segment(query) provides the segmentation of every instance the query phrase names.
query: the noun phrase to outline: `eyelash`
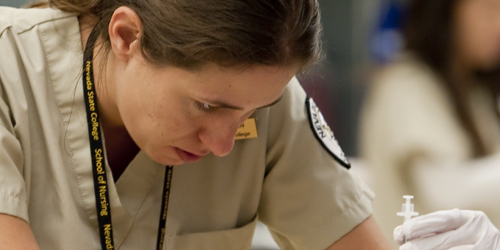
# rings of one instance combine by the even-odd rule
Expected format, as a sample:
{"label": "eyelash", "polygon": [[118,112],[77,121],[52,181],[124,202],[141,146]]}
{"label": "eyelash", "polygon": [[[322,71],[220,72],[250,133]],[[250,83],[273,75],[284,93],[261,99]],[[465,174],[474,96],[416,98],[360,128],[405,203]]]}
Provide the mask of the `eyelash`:
{"label": "eyelash", "polygon": [[197,108],[202,112],[205,113],[211,113],[216,110],[217,107],[209,104],[207,103],[200,102],[196,101]]}

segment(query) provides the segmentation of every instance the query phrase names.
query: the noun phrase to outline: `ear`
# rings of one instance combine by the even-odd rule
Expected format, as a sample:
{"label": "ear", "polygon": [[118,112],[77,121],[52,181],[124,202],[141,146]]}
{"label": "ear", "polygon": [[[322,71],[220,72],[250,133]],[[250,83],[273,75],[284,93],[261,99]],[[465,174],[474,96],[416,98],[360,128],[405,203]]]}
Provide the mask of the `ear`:
{"label": "ear", "polygon": [[126,62],[138,51],[140,35],[141,31],[141,21],[136,12],[128,7],[123,6],[116,9],[113,14],[109,24],[109,36],[111,44],[111,48],[116,57],[120,60]]}

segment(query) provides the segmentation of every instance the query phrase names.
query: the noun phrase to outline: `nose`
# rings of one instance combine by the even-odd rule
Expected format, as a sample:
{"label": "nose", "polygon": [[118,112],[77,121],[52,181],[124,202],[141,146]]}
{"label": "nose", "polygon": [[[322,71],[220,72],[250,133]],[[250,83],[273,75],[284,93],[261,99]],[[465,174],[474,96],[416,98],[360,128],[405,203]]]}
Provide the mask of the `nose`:
{"label": "nose", "polygon": [[234,145],[235,137],[236,132],[238,127],[237,125],[221,124],[214,124],[210,126],[207,126],[199,132],[199,137],[202,143],[210,149],[214,155],[221,157],[229,154],[232,150]]}

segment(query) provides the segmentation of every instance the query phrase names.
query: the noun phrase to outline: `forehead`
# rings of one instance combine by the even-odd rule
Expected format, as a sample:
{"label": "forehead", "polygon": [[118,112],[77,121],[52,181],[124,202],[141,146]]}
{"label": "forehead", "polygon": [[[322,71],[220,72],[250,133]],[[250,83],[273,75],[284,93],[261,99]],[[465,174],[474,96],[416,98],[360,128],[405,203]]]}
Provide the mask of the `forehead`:
{"label": "forehead", "polygon": [[296,73],[292,67],[271,66],[261,65],[256,65],[236,67],[222,67],[214,64],[210,64],[194,72],[194,74],[201,79],[209,80],[218,79],[220,83],[225,82],[227,83],[231,81],[238,82],[248,82],[248,81],[256,83],[266,81],[276,81],[283,80],[283,78],[287,78],[294,75]]}
{"label": "forehead", "polygon": [[203,68],[193,73],[193,77],[189,84],[192,92],[201,98],[207,98],[220,101],[227,100],[233,103],[248,103],[251,105],[257,103],[264,105],[271,103],[281,96],[284,88],[294,75],[296,73],[296,69],[288,67],[268,66],[250,66],[242,68],[225,68],[215,65],[208,65]]}

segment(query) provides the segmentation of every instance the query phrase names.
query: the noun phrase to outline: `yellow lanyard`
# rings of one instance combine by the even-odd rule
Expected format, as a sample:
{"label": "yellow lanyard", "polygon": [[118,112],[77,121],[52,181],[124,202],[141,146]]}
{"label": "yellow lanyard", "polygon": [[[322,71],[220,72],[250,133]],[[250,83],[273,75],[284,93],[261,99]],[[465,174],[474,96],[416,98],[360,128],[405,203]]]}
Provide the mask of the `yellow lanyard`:
{"label": "yellow lanyard", "polygon": [[[84,69],[83,80],[84,96],[86,107],[87,118],[93,174],[94,188],[95,193],[97,214],[101,245],[102,249],[115,249],[111,219],[111,209],[106,175],[105,160],[98,109],[93,73],[93,49],[95,41],[97,37],[96,29],[94,29],[88,39],[86,48],[84,54],[83,71]],[[157,250],[161,250],[163,246],[166,229],[166,221],[173,169],[173,166],[167,166],[164,182],[157,240]]]}

